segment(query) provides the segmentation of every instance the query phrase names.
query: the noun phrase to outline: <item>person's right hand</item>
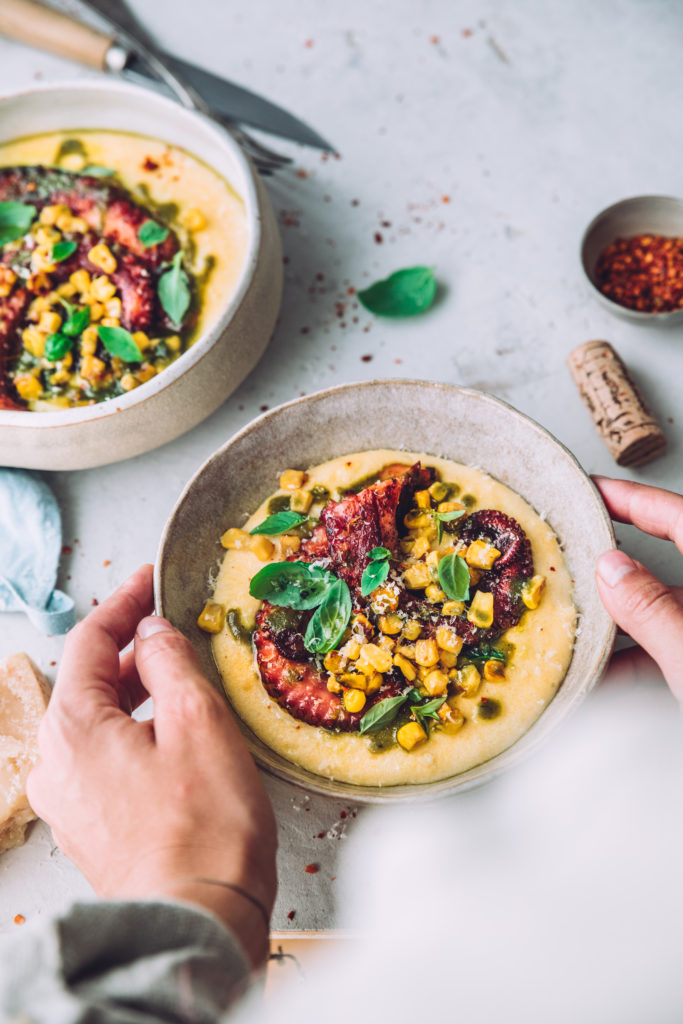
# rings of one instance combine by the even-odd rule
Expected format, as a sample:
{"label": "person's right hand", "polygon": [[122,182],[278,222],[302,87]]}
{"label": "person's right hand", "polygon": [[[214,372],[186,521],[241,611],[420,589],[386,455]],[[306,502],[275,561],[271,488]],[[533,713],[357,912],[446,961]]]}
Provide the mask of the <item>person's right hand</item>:
{"label": "person's right hand", "polygon": [[[145,566],[69,634],[52,698],[39,732],[40,761],[28,779],[28,796],[34,811],[51,825],[57,843],[82,871],[99,895],[108,898],[176,898],[195,903],[217,914],[235,933],[254,964],[261,962],[267,952],[268,925],[276,888],[275,863],[276,835],[273,813],[254,763],[229,708],[202,673],[190,643],[164,619],[152,617],[152,566]],[[129,713],[150,695],[154,698],[154,721],[136,722]],[[135,637],[135,651],[125,655],[118,653]],[[228,884],[207,884],[205,878]]]}
{"label": "person's right hand", "polygon": [[[683,587],[667,587],[642,565],[620,550],[612,550],[601,555],[597,563],[597,585],[603,604],[616,623],[656,662],[675,696],[683,705]],[[595,476],[594,480],[614,521],[632,524],[650,535],[670,541],[683,553],[683,496],[665,490],[628,481]],[[641,658],[639,664],[641,669],[645,667],[645,659]]]}

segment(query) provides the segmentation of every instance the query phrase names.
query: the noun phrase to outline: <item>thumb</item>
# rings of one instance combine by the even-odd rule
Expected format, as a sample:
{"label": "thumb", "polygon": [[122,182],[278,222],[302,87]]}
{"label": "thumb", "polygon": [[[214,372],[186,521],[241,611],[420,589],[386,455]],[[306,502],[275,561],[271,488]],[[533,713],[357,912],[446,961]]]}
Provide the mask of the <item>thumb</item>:
{"label": "thumb", "polygon": [[597,563],[597,583],[601,600],[617,624],[655,659],[677,699],[683,703],[683,607],[670,590],[646,569],[621,551],[613,550],[601,555]]}
{"label": "thumb", "polygon": [[154,701],[154,726],[157,742],[162,745],[167,742],[175,747],[196,737],[201,729],[226,714],[223,701],[202,672],[197,656],[190,642],[165,619],[150,615],[139,623],[135,639],[135,660],[140,680]]}

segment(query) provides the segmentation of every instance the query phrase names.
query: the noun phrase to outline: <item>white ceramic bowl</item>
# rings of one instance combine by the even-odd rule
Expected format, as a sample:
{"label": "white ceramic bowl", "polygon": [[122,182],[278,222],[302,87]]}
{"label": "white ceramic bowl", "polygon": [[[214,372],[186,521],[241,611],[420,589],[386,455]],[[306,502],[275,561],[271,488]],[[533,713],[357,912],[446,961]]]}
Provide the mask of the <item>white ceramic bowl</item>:
{"label": "white ceramic bowl", "polygon": [[244,379],[262,355],[270,338],[280,306],[282,287],[282,258],[280,238],[269,198],[252,166],[232,137],[216,123],[150,90],[113,80],[85,80],[23,92],[0,101],[0,142],[28,135],[65,130],[104,129],[131,132],[158,138],[189,151],[227,179],[244,201],[249,232],[242,274],[213,325],[203,333],[187,351],[159,375],[125,395],[87,407],[37,413],[0,410],[0,465],[42,469],[77,469],[106,464],[139,454],[178,437],[213,412]]}
{"label": "white ceramic bowl", "polygon": [[599,600],[594,578],[595,561],[601,552],[615,545],[610,518],[594,485],[568,450],[538,424],[506,404],[486,394],[446,384],[401,380],[342,385],[287,403],[254,420],[220,448],[189,481],[170,516],[161,539],[155,571],[156,607],[193,642],[208,678],[223,692],[209,637],[197,627],[197,619],[223,555],[219,539],[228,524],[241,522],[244,512],[255,509],[273,490],[273,481],[286,465],[304,468],[342,454],[385,447],[427,452],[481,468],[519,493],[550,523],[560,540],[575,587],[575,599],[580,614],[579,629],[569,670],[554,699],[528,732],[508,750],[460,775],[425,785],[403,785],[379,789],[336,782],[301,769],[264,745],[242,722],[243,733],[257,762],[270,772],[313,791],[357,801],[376,802],[445,795],[483,781],[511,765],[553,730],[583,699],[602,674],[613,647],[615,627]]}

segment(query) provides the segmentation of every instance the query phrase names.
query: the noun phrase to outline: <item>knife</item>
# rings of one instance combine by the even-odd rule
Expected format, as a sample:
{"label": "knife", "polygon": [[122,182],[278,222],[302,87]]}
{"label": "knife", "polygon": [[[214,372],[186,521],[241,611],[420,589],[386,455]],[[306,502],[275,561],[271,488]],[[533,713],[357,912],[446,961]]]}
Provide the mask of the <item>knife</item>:
{"label": "knife", "polygon": [[[131,35],[110,21],[112,32],[103,32],[32,0],[0,0],[0,33],[17,40],[77,61],[98,70],[137,75],[156,81],[162,79],[189,106],[193,105],[191,91],[183,93],[182,85],[187,85],[203,102],[213,116],[248,125],[302,144],[332,152],[335,148],[310,127],[279,106],[245,88],[180,59],[143,45],[137,46]],[[116,6],[120,13],[125,5],[121,4]]]}

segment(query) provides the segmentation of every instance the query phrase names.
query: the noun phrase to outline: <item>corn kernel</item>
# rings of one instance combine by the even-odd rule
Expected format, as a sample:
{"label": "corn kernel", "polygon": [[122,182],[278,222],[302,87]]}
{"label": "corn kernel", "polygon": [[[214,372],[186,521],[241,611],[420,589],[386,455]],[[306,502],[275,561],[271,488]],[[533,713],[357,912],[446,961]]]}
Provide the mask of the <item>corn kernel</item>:
{"label": "corn kernel", "polygon": [[135,376],[140,383],[144,383],[152,379],[157,373],[156,369],[151,363],[145,363],[136,371]]}
{"label": "corn kernel", "polygon": [[491,659],[484,662],[483,673],[484,679],[491,682],[500,682],[505,679],[505,663],[496,659]]}
{"label": "corn kernel", "polygon": [[456,666],[458,655],[452,652],[440,649],[439,660],[442,667],[446,669],[451,669]]}
{"label": "corn kernel", "polygon": [[346,711],[350,713],[358,713],[363,709],[366,703],[366,694],[361,690],[352,688],[344,691],[342,699],[343,705]]}
{"label": "corn kernel", "polygon": [[367,682],[366,691],[365,691],[368,696],[372,696],[380,690],[383,682],[383,676],[379,673],[375,673],[368,678]]}
{"label": "corn kernel", "polygon": [[120,327],[120,322],[117,318],[105,316],[101,318],[100,322],[102,326],[113,327]]}
{"label": "corn kernel", "polygon": [[422,510],[412,510],[405,515],[403,520],[404,524],[407,529],[418,529],[426,527],[430,524],[432,517],[426,512]]}
{"label": "corn kernel", "polygon": [[135,388],[139,386],[139,382],[133,374],[127,372],[122,375],[120,379],[120,383],[123,390],[127,392],[134,390]]}
{"label": "corn kernel", "polygon": [[97,327],[93,326],[88,326],[83,332],[81,336],[80,349],[82,355],[94,355],[98,344],[98,336]]}
{"label": "corn kernel", "polygon": [[55,221],[56,227],[61,231],[71,233],[74,218],[68,209],[67,212],[60,214]]}
{"label": "corn kernel", "polygon": [[409,722],[399,728],[396,735],[396,739],[400,746],[407,751],[411,750],[418,744],[427,740],[427,735],[423,727],[417,722]]}
{"label": "corn kernel", "polygon": [[440,481],[435,481],[428,489],[431,496],[436,502],[440,502],[447,498],[450,488],[444,483]]}
{"label": "corn kernel", "polygon": [[213,634],[219,633],[223,627],[225,616],[225,609],[221,604],[208,600],[198,618],[197,623],[200,629]]}
{"label": "corn kernel", "polygon": [[400,545],[401,551],[405,554],[411,554],[415,543],[415,537],[408,536],[400,540]]}
{"label": "corn kernel", "polygon": [[395,635],[401,632],[403,624],[401,617],[395,613],[391,613],[389,614],[380,616],[378,620],[378,626],[382,633],[390,635]]}
{"label": "corn kernel", "polygon": [[67,153],[62,157],[60,165],[67,170],[77,172],[82,171],[86,164],[86,157],[81,153]]}
{"label": "corn kernel", "polygon": [[431,574],[428,566],[424,563],[418,563],[410,566],[403,574],[403,579],[407,587],[411,589],[421,589],[431,584],[432,580]]}
{"label": "corn kernel", "polygon": [[431,584],[425,588],[425,596],[430,603],[441,603],[445,601],[447,596],[441,588],[435,584]]}
{"label": "corn kernel", "polygon": [[16,389],[22,399],[29,401],[38,399],[42,394],[42,386],[39,380],[31,374],[17,376],[14,381]]}
{"label": "corn kernel", "polygon": [[181,340],[178,334],[172,335],[163,339],[168,349],[173,352],[179,352],[181,347]]}
{"label": "corn kernel", "polygon": [[461,614],[464,610],[465,606],[464,602],[446,601],[442,607],[442,614],[448,616],[456,616]]}
{"label": "corn kernel", "polygon": [[398,653],[394,655],[393,663],[402,673],[405,678],[410,682],[414,681],[417,674],[415,669],[409,660],[402,655]]}
{"label": "corn kernel", "polygon": [[360,657],[361,645],[357,640],[351,639],[346,642],[341,649],[341,652],[344,657],[351,660],[356,660]]}
{"label": "corn kernel", "polygon": [[330,651],[325,656],[323,663],[326,670],[331,673],[336,673],[342,671],[344,660],[339,651]]}
{"label": "corn kernel", "polygon": [[222,547],[228,550],[239,550],[248,547],[251,539],[250,534],[238,528],[229,528],[221,537],[221,543]]}
{"label": "corn kernel", "polygon": [[443,624],[438,627],[436,631],[436,643],[442,650],[451,652],[457,655],[462,650],[463,640],[456,632],[453,628]]}
{"label": "corn kernel", "polygon": [[63,369],[70,369],[73,364],[73,355],[69,350],[63,357],[57,365]]}
{"label": "corn kernel", "polygon": [[447,675],[439,669],[435,669],[427,675],[423,683],[424,687],[429,695],[433,697],[445,695],[447,692],[449,680]]}
{"label": "corn kernel", "polygon": [[468,571],[470,579],[470,584],[475,585],[481,580],[482,571],[473,567],[468,565]]}
{"label": "corn kernel", "polygon": [[465,509],[465,507],[462,503],[455,501],[441,501],[437,507],[437,512],[442,513],[451,512]]}
{"label": "corn kernel", "polygon": [[392,659],[390,652],[384,650],[375,644],[369,643],[361,647],[360,655],[358,661],[359,666],[363,671],[366,666],[370,666],[377,672],[387,672],[391,669]]}
{"label": "corn kernel", "polygon": [[[104,306],[104,310],[107,316],[120,319],[122,312],[122,303],[120,298],[116,297],[108,300]],[[144,332],[135,332],[140,334],[144,334]]]}
{"label": "corn kernel", "polygon": [[40,226],[35,232],[35,238],[38,245],[51,248],[54,243],[58,242],[61,238],[61,232],[52,227],[44,226]]}
{"label": "corn kernel", "polygon": [[274,548],[274,544],[267,536],[257,535],[251,538],[248,545],[250,550],[260,561],[267,562],[273,558]]}
{"label": "corn kernel", "polygon": [[351,627],[354,633],[360,634],[365,638],[369,638],[374,635],[375,630],[372,624],[365,614],[361,612],[354,614],[351,621]]}
{"label": "corn kernel", "polygon": [[483,629],[490,628],[493,623],[494,610],[493,603],[493,594],[482,591],[477,591],[474,596],[467,613],[467,619],[476,626]]}
{"label": "corn kernel", "polygon": [[106,312],[104,303],[99,302],[92,302],[89,307],[90,313],[90,321],[95,322],[100,321]]}
{"label": "corn kernel", "polygon": [[34,326],[26,327],[22,332],[22,340],[25,350],[35,357],[43,357],[45,344],[47,335]]}
{"label": "corn kernel", "polygon": [[104,274],[93,279],[89,288],[89,299],[96,301],[105,302],[115,296],[116,288],[113,282]]}
{"label": "corn kernel", "polygon": [[464,715],[459,708],[450,706],[448,702],[444,702],[437,711],[442,726],[447,733],[452,734],[458,731],[463,725],[465,721]]}
{"label": "corn kernel", "polygon": [[61,369],[57,370],[49,376],[51,384],[56,385],[66,384],[70,379],[70,375],[67,369]]}
{"label": "corn kernel", "polygon": [[71,281],[60,284],[56,289],[57,295],[67,299],[71,298],[76,294],[77,290]]}
{"label": "corn kernel", "polygon": [[393,652],[396,645],[396,641],[391,636],[385,635],[381,635],[377,641],[378,646],[384,650],[387,650]]}
{"label": "corn kernel", "polygon": [[295,489],[291,495],[290,506],[291,510],[303,514],[309,511],[312,504],[312,492],[301,489]]}
{"label": "corn kernel", "polygon": [[401,654],[404,657],[414,661],[416,656],[416,649],[414,644],[402,644],[397,647],[397,653]]}
{"label": "corn kernel", "polygon": [[501,553],[495,546],[482,540],[476,540],[469,544],[464,556],[468,565],[475,568],[485,570],[491,569],[495,561],[500,557]]}
{"label": "corn kernel", "polygon": [[414,497],[418,509],[426,510],[431,508],[431,498],[429,490],[423,490],[415,492]]}
{"label": "corn kernel", "polygon": [[194,231],[203,230],[206,226],[206,219],[202,211],[197,208],[189,208],[183,212],[180,218],[180,222],[187,230]]}
{"label": "corn kernel", "polygon": [[55,269],[53,260],[51,247],[39,246],[32,251],[31,258],[31,266],[33,271],[50,273]]}
{"label": "corn kernel", "polygon": [[301,545],[301,539],[296,536],[285,534],[280,537],[280,552],[285,557],[298,551]]}
{"label": "corn kernel", "polygon": [[431,568],[438,568],[440,557],[439,552],[435,551],[430,551],[425,560],[427,565]]}
{"label": "corn kernel", "polygon": [[81,377],[90,382],[95,382],[101,379],[106,372],[107,368],[105,362],[92,355],[88,355],[82,357],[80,368],[80,373]]}
{"label": "corn kernel", "polygon": [[430,638],[417,640],[415,646],[415,659],[418,665],[428,667],[436,665],[439,659],[436,641]]}
{"label": "corn kernel", "polygon": [[481,676],[476,666],[469,663],[456,672],[454,681],[459,689],[465,697],[473,697],[478,692],[481,682]]}
{"label": "corn kernel", "polygon": [[371,597],[371,606],[374,612],[379,615],[385,615],[392,612],[395,612],[399,604],[399,593],[397,587],[391,584],[384,584],[373,591]]}
{"label": "corn kernel", "polygon": [[425,536],[421,536],[416,539],[412,548],[411,555],[414,559],[419,559],[429,552],[430,548],[429,539]]}
{"label": "corn kernel", "polygon": [[113,274],[117,268],[117,261],[110,249],[106,244],[100,243],[91,248],[88,253],[88,261],[108,275]]}
{"label": "corn kernel", "polygon": [[342,692],[342,686],[337,680],[334,675],[330,675],[327,682],[327,688],[329,692],[333,693],[338,694]]}
{"label": "corn kernel", "polygon": [[57,312],[46,311],[41,314],[38,324],[38,329],[48,334],[57,333],[62,323],[62,319]]}
{"label": "corn kernel", "polygon": [[83,269],[80,269],[71,273],[69,280],[76,290],[82,293],[88,292],[90,288],[91,278],[87,270]]}
{"label": "corn kernel", "polygon": [[50,226],[55,226],[58,216],[66,215],[70,215],[70,209],[65,205],[60,204],[56,205],[46,205],[41,211],[39,217],[39,223]]}
{"label": "corn kernel", "polygon": [[302,487],[306,479],[306,475],[303,471],[287,469],[283,472],[279,481],[281,489],[286,490],[297,490]]}
{"label": "corn kernel", "polygon": [[43,293],[49,291],[51,284],[50,279],[45,272],[41,272],[36,273],[32,273],[27,280],[26,285],[28,291],[34,294]]}
{"label": "corn kernel", "polygon": [[0,297],[5,297],[10,294],[17,279],[17,275],[14,271],[7,267],[0,266]]}
{"label": "corn kernel", "polygon": [[536,609],[539,605],[541,598],[546,586],[546,580],[544,576],[540,575],[536,575],[524,583],[521,593],[522,600],[525,606],[531,610]]}
{"label": "corn kernel", "polygon": [[416,640],[419,637],[422,630],[422,625],[418,620],[413,619],[406,622],[403,627],[403,636],[410,641]]}

